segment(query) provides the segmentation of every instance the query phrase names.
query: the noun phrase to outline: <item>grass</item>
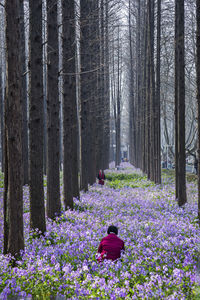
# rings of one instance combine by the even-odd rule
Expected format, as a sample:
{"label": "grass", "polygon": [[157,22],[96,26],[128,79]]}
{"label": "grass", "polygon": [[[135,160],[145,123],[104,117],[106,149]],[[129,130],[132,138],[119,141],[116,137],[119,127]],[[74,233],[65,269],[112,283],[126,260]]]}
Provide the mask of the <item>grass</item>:
{"label": "grass", "polygon": [[112,173],[108,173],[107,175],[106,173],[107,185],[110,186],[112,188],[116,189],[120,189],[126,187],[136,188],[140,187],[143,188],[154,185],[154,183],[150,181],[148,181],[146,175],[138,174],[137,173],[131,174],[126,174],[122,173],[120,174]]}
{"label": "grass", "polygon": [[[165,177],[171,178],[174,179],[175,177],[175,170],[173,169],[162,169],[162,176]],[[190,173],[186,173],[187,182],[192,182],[196,183],[198,178],[196,174]]]}

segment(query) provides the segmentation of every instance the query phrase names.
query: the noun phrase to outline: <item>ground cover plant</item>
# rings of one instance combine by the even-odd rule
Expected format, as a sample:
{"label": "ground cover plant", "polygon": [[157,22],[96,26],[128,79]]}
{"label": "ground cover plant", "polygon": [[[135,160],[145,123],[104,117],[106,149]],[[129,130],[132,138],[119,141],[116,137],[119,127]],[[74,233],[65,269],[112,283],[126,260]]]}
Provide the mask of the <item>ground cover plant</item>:
{"label": "ground cover plant", "polygon": [[116,174],[115,172],[111,173],[108,173],[106,174],[107,184],[109,187],[116,189],[120,189],[124,187],[138,188],[139,187],[144,188],[149,186],[153,186],[155,184],[152,182],[147,180],[147,176],[139,173],[125,174],[127,173],[120,173]]}
{"label": "ground cover plant", "polygon": [[[153,185],[133,188],[129,186],[121,188],[112,188],[106,183],[103,187],[96,184],[90,187],[89,192],[81,194],[81,199],[76,201],[75,210],[66,212],[54,222],[47,220],[47,231],[44,237],[34,238],[29,232],[29,201],[28,188],[24,187],[24,219],[25,241],[26,247],[21,260],[14,269],[9,266],[10,257],[0,254],[0,299],[6,299],[12,295],[20,295],[22,299],[27,296],[31,299],[50,299],[50,295],[62,295],[69,299],[200,299],[199,288],[200,281],[197,268],[200,239],[200,231],[196,221],[197,209],[197,186],[193,183],[188,183],[188,202],[184,208],[179,208],[174,199],[174,185],[167,178],[162,186]],[[116,262],[105,261],[100,265],[96,259],[97,247],[102,237],[106,235],[107,228],[111,223],[119,227],[119,235],[125,242],[126,250],[121,259]],[[123,168],[115,172],[115,174],[123,173],[124,179],[129,174],[136,174],[140,177],[141,173],[128,164],[123,164]],[[2,198],[1,196],[0,209],[0,249],[2,249],[3,231],[3,223]]]}

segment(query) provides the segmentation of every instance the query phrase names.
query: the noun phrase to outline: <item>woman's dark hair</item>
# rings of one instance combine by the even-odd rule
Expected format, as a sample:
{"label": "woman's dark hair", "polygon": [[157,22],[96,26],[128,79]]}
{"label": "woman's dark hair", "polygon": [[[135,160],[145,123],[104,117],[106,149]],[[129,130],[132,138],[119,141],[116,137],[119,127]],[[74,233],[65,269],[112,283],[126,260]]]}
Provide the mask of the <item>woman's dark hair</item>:
{"label": "woman's dark hair", "polygon": [[108,227],[107,233],[110,234],[112,232],[116,234],[117,236],[118,232],[118,228],[116,226],[112,225]]}

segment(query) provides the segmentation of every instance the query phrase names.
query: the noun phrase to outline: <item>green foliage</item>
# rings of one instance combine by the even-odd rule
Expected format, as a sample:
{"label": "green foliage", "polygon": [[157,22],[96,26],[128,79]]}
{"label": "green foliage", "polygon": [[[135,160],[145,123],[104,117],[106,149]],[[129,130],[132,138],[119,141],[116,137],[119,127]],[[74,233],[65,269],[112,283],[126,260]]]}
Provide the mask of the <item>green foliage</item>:
{"label": "green foliage", "polygon": [[4,177],[2,172],[0,172],[0,188],[3,188],[4,186]]}
{"label": "green foliage", "polygon": [[143,188],[151,186],[155,185],[154,184],[153,182],[148,181],[146,175],[139,174],[135,173],[129,174],[122,173],[120,174],[112,173],[108,173],[107,175],[106,173],[107,185],[108,185],[112,188],[116,189],[120,189],[124,187],[139,188]]}
{"label": "green foliage", "polygon": [[[162,169],[162,178],[165,178],[173,180],[171,181],[175,180],[175,170],[173,169]],[[198,179],[197,175],[192,173],[186,173],[187,182],[192,182],[197,183],[197,179]]]}
{"label": "green foliage", "polygon": [[193,182],[197,183],[197,179],[198,179],[197,175],[191,173],[187,173],[186,175],[188,183],[189,182]]}

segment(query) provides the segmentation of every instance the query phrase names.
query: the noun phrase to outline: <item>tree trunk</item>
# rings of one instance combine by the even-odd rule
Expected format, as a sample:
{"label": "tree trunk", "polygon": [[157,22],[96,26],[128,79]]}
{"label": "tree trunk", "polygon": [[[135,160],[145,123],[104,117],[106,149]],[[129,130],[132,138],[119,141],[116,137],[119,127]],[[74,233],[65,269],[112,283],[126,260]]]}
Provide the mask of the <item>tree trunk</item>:
{"label": "tree trunk", "polygon": [[43,41],[42,39],[43,45],[43,96],[44,100],[43,100],[44,120],[44,129],[43,127],[44,137],[43,164],[43,171],[46,176],[47,174],[47,47],[46,43],[47,37],[47,14],[45,4],[45,2],[43,2],[43,17],[42,30]]}
{"label": "tree trunk", "polygon": [[[8,253],[8,239],[9,229],[8,210],[8,159],[7,142],[7,138],[6,129],[4,125],[4,131],[5,129],[4,136],[4,146],[3,150],[4,154],[4,163],[3,161],[4,167],[4,187],[3,202],[4,220],[4,244],[3,253],[6,254]],[[4,115],[4,122],[6,125],[6,118]],[[5,104],[6,107],[7,103],[7,101]]]}
{"label": "tree trunk", "polygon": [[160,132],[160,45],[161,25],[161,0],[157,0],[157,54],[156,75],[156,95],[155,102],[156,100],[155,107],[155,151],[156,159],[155,164],[156,162],[155,168],[156,166],[155,175],[155,183],[160,184],[161,182],[161,160],[160,151],[161,147]]}
{"label": "tree trunk", "polygon": [[185,52],[184,45],[184,0],[177,0],[176,7],[176,15],[175,15],[177,27],[177,37],[176,41],[177,61],[176,59],[177,67],[177,104],[178,102],[177,110],[178,146],[178,186],[176,187],[178,190],[178,202],[179,206],[183,205],[187,202],[186,191],[186,177],[185,170],[186,166],[185,157],[185,65],[184,50]]}
{"label": "tree trunk", "polygon": [[26,64],[25,43],[25,37],[24,16],[24,0],[20,0],[20,11],[21,15],[20,19],[21,29],[20,28],[21,34],[21,45],[20,49],[21,61],[21,71],[22,89],[22,93],[21,97],[22,101],[23,115],[22,136],[22,147],[23,177],[23,183],[24,185],[29,183],[29,177],[28,156],[28,131],[27,110],[27,98],[26,69]]}
{"label": "tree trunk", "polygon": [[[5,86],[3,73],[5,73],[5,49],[4,47],[1,51],[1,62],[0,60],[1,68],[0,72],[1,70],[0,78],[1,82],[0,100],[0,114],[1,138],[1,156],[0,160],[1,164],[1,169],[3,173],[4,171],[4,152],[5,154],[4,147],[4,106],[5,90]],[[4,32],[5,24],[5,12],[3,6],[1,9],[0,21],[0,25],[1,29],[0,36],[2,45],[6,44],[5,43],[5,30]]]}
{"label": "tree trunk", "polygon": [[136,73],[136,123],[136,129],[137,127],[136,134],[136,167],[141,167],[141,129],[141,86],[140,88],[141,82],[141,40],[140,42],[141,36],[141,12],[140,14],[141,9],[140,4],[140,0],[138,0],[137,3],[137,21],[136,40],[136,50],[137,54]]}
{"label": "tree trunk", "polygon": [[119,25],[118,28],[118,48],[117,73],[117,105],[116,114],[117,112],[116,119],[116,165],[119,166],[121,161],[121,105],[120,100],[121,102],[120,87],[121,89],[120,84],[120,46],[119,41],[120,43],[119,29]]}
{"label": "tree trunk", "polygon": [[[151,150],[152,148],[150,136],[151,134],[151,123],[150,121],[151,115],[150,109],[151,111],[150,100],[151,87],[150,78],[151,74],[150,73],[150,68],[151,48],[151,41],[150,22],[151,18],[150,17],[150,10],[148,7],[147,12],[147,25],[146,23],[147,29],[147,42],[146,61],[146,118],[145,116],[146,122],[146,126],[145,124],[146,132],[146,138],[145,142],[146,156],[146,170],[148,179],[151,179]],[[151,5],[150,0],[148,0],[148,5]]]}
{"label": "tree trunk", "polygon": [[97,41],[99,49],[97,51],[97,60],[99,69],[97,77],[98,79],[97,85],[98,83],[97,93],[98,97],[97,98],[97,106],[96,127],[97,136],[96,141],[97,139],[96,148],[96,169],[98,173],[99,169],[104,169],[104,128],[105,124],[104,119],[104,109],[105,111],[104,102],[104,87],[105,89],[104,80],[104,0],[99,0],[98,20],[99,24],[99,28],[97,28]]}
{"label": "tree trunk", "polygon": [[105,152],[104,154],[105,158],[105,163],[104,167],[105,169],[109,168],[109,159],[110,153],[109,155],[110,147],[110,85],[109,56],[109,1],[107,0],[105,2],[105,150],[104,148]]}
{"label": "tree trunk", "polygon": [[146,71],[147,54],[146,56],[147,50],[147,28],[146,24],[147,16],[145,12],[145,3],[143,3],[142,11],[143,25],[143,29],[141,41],[141,49],[142,59],[141,57],[142,63],[142,90],[141,94],[142,104],[142,124],[141,128],[142,146],[142,150],[141,148],[142,156],[142,170],[145,174],[147,170],[146,165],[146,152],[147,154],[146,145],[146,137],[145,135],[147,130],[146,123],[147,125],[146,114]]}
{"label": "tree trunk", "polygon": [[198,114],[198,212],[199,226],[200,224],[200,0],[196,0],[196,18],[197,24],[196,29],[197,27],[196,36],[196,54],[197,58],[196,62],[197,86],[197,96]]}
{"label": "tree trunk", "polygon": [[98,20],[99,20],[98,15],[99,11],[98,10],[98,1],[94,0],[96,1],[92,1],[89,14],[90,14],[90,24],[89,28],[90,32],[89,37],[90,35],[90,71],[91,69],[90,76],[90,114],[90,120],[89,118],[90,126],[90,141],[88,150],[90,159],[89,160],[89,183],[92,184],[96,182],[97,170],[96,171],[97,166],[96,155],[96,144],[97,120],[99,121],[97,117],[99,110],[97,107],[99,101],[99,97],[97,94],[98,85],[97,87],[98,80],[97,82],[97,70],[99,66],[98,63],[98,54],[99,50],[98,45],[99,41],[98,40],[98,30],[99,25]]}
{"label": "tree trunk", "polygon": [[2,66],[2,60],[0,63],[0,125],[1,147],[1,153],[0,157],[1,167],[2,173],[4,170],[3,166],[4,164],[4,156],[3,158],[4,149],[3,151],[4,145],[4,121],[3,123],[4,117],[4,109],[3,92],[3,78],[2,73],[3,75]]}
{"label": "tree trunk", "polygon": [[90,76],[89,72],[90,68],[90,43],[89,36],[90,30],[89,28],[90,24],[89,17],[90,19],[89,11],[91,4],[92,6],[91,0],[80,0],[80,28],[81,32],[80,47],[81,69],[80,82],[81,111],[81,187],[84,191],[88,191],[89,175],[89,170],[88,144],[91,143],[89,134],[90,118],[89,114],[90,114],[89,106],[90,92],[91,87],[90,84]]}
{"label": "tree trunk", "polygon": [[60,185],[59,154],[60,150],[59,135],[60,120],[59,119],[59,109],[60,105],[59,101],[58,84],[58,68],[59,64],[58,53],[58,34],[57,3],[53,0],[47,0],[47,63],[48,61],[47,70],[47,136],[47,201],[47,216],[52,219],[59,215],[61,211],[60,190]]}
{"label": "tree trunk", "polygon": [[129,131],[129,136],[130,154],[130,161],[133,165],[134,161],[133,159],[134,151],[134,130],[135,132],[134,123],[134,77],[133,58],[132,34],[131,19],[131,0],[129,0],[129,42],[130,60],[130,87],[129,106],[129,125],[130,123]]}
{"label": "tree trunk", "polygon": [[178,10],[177,6],[178,4],[177,0],[175,3],[175,83],[174,81],[175,89],[175,105],[174,109],[175,121],[175,196],[177,200],[178,198],[178,187],[179,183],[178,182],[179,178],[178,173],[179,168],[178,149],[178,18],[177,16]]}
{"label": "tree trunk", "polygon": [[22,188],[23,184],[22,179],[22,113],[21,92],[22,88],[21,81],[21,66],[20,53],[19,51],[21,43],[20,26],[20,0],[15,0],[11,1],[5,0],[6,26],[6,71],[7,69],[6,78],[6,103],[5,120],[6,148],[5,146],[7,161],[7,170],[6,179],[8,179],[8,185],[7,194],[4,198],[7,203],[7,213],[3,218],[7,218],[8,230],[8,244],[5,248],[12,256],[16,257],[20,255],[20,250],[24,249],[23,217],[23,192]]}
{"label": "tree trunk", "polygon": [[29,0],[30,17],[29,58],[30,60],[29,65],[30,69],[29,76],[29,141],[30,145],[29,152],[30,178],[30,227],[35,230],[38,228],[43,234],[46,230],[45,217],[43,172],[43,133],[44,120],[43,89],[43,82],[42,47],[42,0],[36,2],[35,0]]}
{"label": "tree trunk", "polygon": [[76,112],[77,108],[76,103],[76,85],[75,77],[76,67],[76,63],[75,58],[76,58],[75,29],[75,5],[74,1],[70,0],[62,0],[63,28],[63,74],[64,72],[63,81],[63,146],[64,150],[63,173],[64,193],[64,197],[65,209],[69,208],[73,209],[73,200],[74,190],[78,191],[78,181],[77,148],[77,116]]}

